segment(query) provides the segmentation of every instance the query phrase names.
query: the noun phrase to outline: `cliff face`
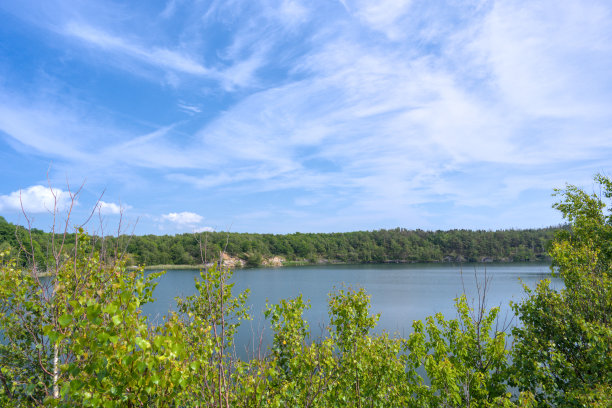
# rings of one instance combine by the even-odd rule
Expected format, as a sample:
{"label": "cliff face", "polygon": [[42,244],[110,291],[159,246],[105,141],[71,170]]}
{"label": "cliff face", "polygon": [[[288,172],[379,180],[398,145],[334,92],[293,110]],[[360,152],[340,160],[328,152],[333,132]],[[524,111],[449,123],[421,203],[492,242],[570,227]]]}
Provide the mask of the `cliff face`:
{"label": "cliff face", "polygon": [[[228,253],[223,253],[223,265],[230,268],[239,268],[247,266],[247,261],[241,258],[232,256],[227,254]],[[283,266],[286,261],[284,257],[278,256],[275,256],[267,258],[261,258],[261,266],[272,267],[278,267]]]}
{"label": "cliff face", "polygon": [[229,268],[244,267],[246,263],[245,261],[237,257],[233,257],[224,252],[222,255],[223,259],[223,265],[229,267]]}
{"label": "cliff face", "polygon": [[282,257],[278,256],[274,256],[270,258],[264,258],[262,261],[262,265],[264,266],[275,267],[279,267],[284,265],[285,259]]}

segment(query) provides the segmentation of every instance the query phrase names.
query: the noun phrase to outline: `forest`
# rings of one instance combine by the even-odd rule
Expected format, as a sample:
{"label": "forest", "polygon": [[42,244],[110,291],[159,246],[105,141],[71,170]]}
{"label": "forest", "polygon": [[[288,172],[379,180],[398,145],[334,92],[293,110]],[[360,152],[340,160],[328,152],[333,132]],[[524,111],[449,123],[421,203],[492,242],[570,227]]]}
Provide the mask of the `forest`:
{"label": "forest", "polygon": [[[388,230],[362,231],[342,233],[298,233],[281,235],[222,232],[210,232],[161,236],[157,235],[106,237],[92,237],[97,248],[111,251],[113,255],[118,251],[124,253],[129,265],[199,265],[217,261],[221,252],[244,261],[244,265],[252,267],[260,266],[273,257],[281,257],[285,264],[326,262],[331,263],[437,262],[487,262],[550,261],[547,251],[554,234],[564,227],[550,227],[537,229],[486,231],[459,230],[437,231],[410,230],[401,228]],[[44,265],[49,253],[51,235],[40,230],[32,230],[30,234],[25,229],[6,222],[4,218],[0,216],[0,249],[19,248],[21,242],[30,242],[31,235],[34,255],[40,265]],[[74,243],[76,234],[68,234],[66,244],[69,249]]]}

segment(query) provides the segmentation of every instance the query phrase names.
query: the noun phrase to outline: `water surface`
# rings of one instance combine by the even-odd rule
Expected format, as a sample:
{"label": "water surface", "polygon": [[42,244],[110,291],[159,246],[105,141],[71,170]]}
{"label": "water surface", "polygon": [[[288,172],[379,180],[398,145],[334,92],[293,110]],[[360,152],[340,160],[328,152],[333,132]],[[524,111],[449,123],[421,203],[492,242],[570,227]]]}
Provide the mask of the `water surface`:
{"label": "water surface", "polygon": [[[533,288],[541,279],[551,278],[549,265],[536,263],[510,263],[506,264],[400,264],[334,265],[246,269],[239,269],[234,272],[235,292],[250,288],[249,304],[253,321],[245,323],[238,335],[238,342],[243,348],[253,343],[253,339],[263,330],[264,345],[269,343],[270,330],[265,328],[263,313],[266,302],[277,303],[280,299],[294,297],[300,294],[310,300],[311,308],[305,314],[314,337],[321,336],[328,322],[327,304],[328,294],[336,288],[364,288],[371,297],[371,312],[381,314],[377,331],[385,330],[407,336],[411,331],[412,322],[440,312],[448,319],[456,316],[453,300],[465,291],[470,301],[477,301],[477,284],[484,288],[485,278],[487,282],[486,300],[488,307],[501,306],[501,316],[513,317],[508,302],[521,300],[524,296],[523,283]],[[177,307],[174,298],[195,294],[194,278],[200,274],[197,270],[170,270],[161,278],[155,292],[156,302],[145,306],[145,311],[150,317],[162,315]],[[561,280],[552,278],[552,286],[561,287]]]}

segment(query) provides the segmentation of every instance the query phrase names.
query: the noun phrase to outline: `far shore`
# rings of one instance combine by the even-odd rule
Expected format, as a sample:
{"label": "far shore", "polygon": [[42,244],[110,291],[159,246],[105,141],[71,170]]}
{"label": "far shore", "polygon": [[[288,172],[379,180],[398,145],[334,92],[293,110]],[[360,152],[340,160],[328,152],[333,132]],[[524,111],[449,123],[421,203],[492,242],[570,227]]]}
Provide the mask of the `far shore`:
{"label": "far shore", "polygon": [[[477,262],[470,262],[450,261],[446,260],[440,261],[422,261],[394,260],[382,262],[368,262],[362,263],[335,261],[320,260],[316,262],[306,261],[285,261],[280,265],[266,265],[252,266],[228,265],[232,269],[243,269],[264,268],[285,267],[304,266],[327,265],[354,265],[397,264],[494,264],[517,263],[534,263],[549,264],[548,260],[516,261],[509,261],[505,260],[497,261],[491,261],[489,260]],[[184,264],[178,265],[170,264],[148,265],[144,266],[144,270],[192,270],[207,269],[215,265],[213,263],[205,264]],[[134,269],[138,268],[138,266],[130,266],[129,268]]]}
{"label": "far shore", "polygon": [[[526,263],[532,263],[551,264],[548,260],[515,261],[501,260],[483,260],[479,262],[472,262],[452,260],[430,261],[392,260],[381,262],[361,262],[361,263],[337,261],[338,260],[330,261],[326,259],[316,261],[300,260],[289,261],[284,260],[279,264],[263,264],[256,266],[248,266],[245,262],[241,263],[232,263],[224,264],[224,266],[235,269],[274,268],[325,265],[361,265],[394,264],[455,264],[460,265],[483,264]],[[213,267],[217,263],[208,263],[204,264],[165,264],[149,265],[143,266],[143,269],[148,271],[173,270],[201,270]],[[40,278],[52,277],[55,273],[39,271],[36,275]],[[136,265],[127,266],[127,268],[132,270],[141,267]]]}

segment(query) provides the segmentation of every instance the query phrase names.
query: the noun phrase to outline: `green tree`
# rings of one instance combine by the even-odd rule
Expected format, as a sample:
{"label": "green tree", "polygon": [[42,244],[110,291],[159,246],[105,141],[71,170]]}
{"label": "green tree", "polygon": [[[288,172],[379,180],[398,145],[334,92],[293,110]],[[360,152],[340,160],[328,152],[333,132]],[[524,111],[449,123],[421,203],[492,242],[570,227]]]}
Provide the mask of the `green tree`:
{"label": "green tree", "polygon": [[[76,400],[83,406],[144,406],[153,399],[157,401],[173,401],[184,381],[180,371],[170,368],[181,360],[174,346],[177,341],[159,336],[153,342],[151,329],[145,317],[140,314],[140,307],[150,301],[157,274],[145,275],[142,269],[130,270],[122,262],[106,263],[101,261],[99,252],[93,249],[90,238],[81,231],[77,236],[72,256],[65,258],[63,251],[58,252],[58,260],[64,259],[53,271],[53,277],[40,278],[34,269],[17,268],[14,260],[4,261],[1,268],[0,291],[0,323],[3,339],[0,349],[1,382],[0,399],[6,405],[29,406],[72,406]],[[171,330],[167,324],[157,332]]]}
{"label": "green tree", "polygon": [[364,290],[340,289],[329,295],[330,337],[336,351],[335,356],[335,369],[333,373],[333,382],[329,387],[324,406],[376,407],[397,406],[413,406],[413,390],[418,381],[414,370],[406,356],[402,339],[389,336],[386,332],[376,336],[372,331],[376,326],[380,315],[370,315],[370,299]]}
{"label": "green tree", "polygon": [[45,334],[61,353],[58,385],[61,390],[61,398],[46,402],[47,404],[72,405],[71,401],[80,401],[84,407],[146,406],[153,401],[160,405],[170,405],[181,392],[186,380],[184,373],[174,367],[181,364],[181,339],[173,328],[173,321],[168,321],[163,326],[153,327],[141,313],[141,306],[151,301],[156,279],[160,274],[145,275],[142,269],[126,269],[123,263],[109,264],[100,263],[99,254],[88,250],[86,235],[79,238],[81,251],[75,259],[74,266],[60,269],[56,275],[53,302],[58,314],[57,323],[53,321],[43,328]]}
{"label": "green tree", "polygon": [[263,261],[262,257],[260,253],[255,252],[248,255],[246,265],[249,267],[256,267],[261,266],[262,261]]}
{"label": "green tree", "polygon": [[51,378],[41,367],[46,367],[52,371],[52,352],[42,333],[42,323],[46,313],[38,300],[44,295],[35,275],[24,273],[23,269],[18,265],[16,257],[9,257],[9,252],[5,251],[0,256],[2,262],[0,277],[0,325],[2,337],[0,343],[0,379],[2,387],[0,391],[0,401],[4,407],[12,405],[19,406],[42,405],[43,401],[51,388]]}
{"label": "green tree", "polygon": [[408,342],[409,358],[415,365],[423,368],[431,385],[421,385],[418,389],[418,407],[493,407],[530,406],[532,401],[531,393],[522,393],[516,401],[508,391],[509,367],[509,352],[506,342],[506,334],[502,327],[497,327],[498,306],[487,311],[482,303],[475,309],[469,306],[465,294],[454,300],[459,318],[448,320],[440,313],[426,319],[426,324],[416,320],[413,325],[414,331],[410,336]]}
{"label": "green tree", "polygon": [[333,380],[333,373],[336,366],[333,354],[334,343],[328,338],[320,342],[310,342],[308,324],[303,318],[303,313],[309,306],[300,296],[292,299],[282,300],[276,305],[267,305],[265,315],[269,320],[274,333],[269,360],[267,376],[267,380],[269,399],[268,406],[321,406],[327,391]]}
{"label": "green tree", "polygon": [[248,372],[248,364],[238,360],[234,353],[236,345],[234,336],[242,321],[250,318],[245,305],[249,293],[248,289],[236,296],[232,295],[233,283],[227,283],[231,276],[231,271],[225,268],[214,267],[200,271],[200,277],[195,279],[196,294],[185,298],[177,298],[180,327],[178,338],[184,338],[180,344],[185,354],[183,358],[184,366],[189,379],[187,387],[178,406],[200,406],[225,407],[235,406],[240,396],[237,391]]}
{"label": "green tree", "polygon": [[562,198],[554,206],[570,224],[570,229],[558,232],[550,250],[550,255],[553,259],[552,272],[563,280],[564,289],[552,288],[549,280],[543,281],[534,289],[525,288],[528,296],[526,300],[513,306],[523,325],[512,330],[515,340],[513,356],[516,373],[515,380],[520,389],[528,390],[535,394],[540,406],[610,406],[612,402],[612,287],[610,276],[612,265],[612,214],[609,206],[612,195],[612,183],[609,178],[599,175],[594,178],[601,191],[591,194],[571,184],[555,193]]}

